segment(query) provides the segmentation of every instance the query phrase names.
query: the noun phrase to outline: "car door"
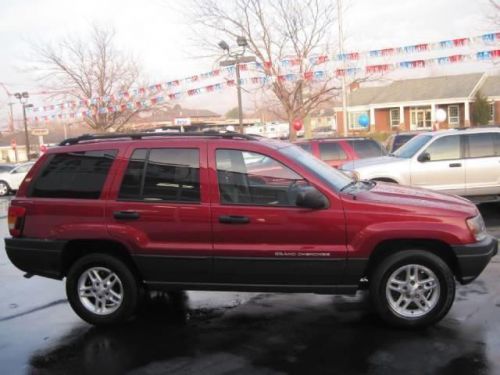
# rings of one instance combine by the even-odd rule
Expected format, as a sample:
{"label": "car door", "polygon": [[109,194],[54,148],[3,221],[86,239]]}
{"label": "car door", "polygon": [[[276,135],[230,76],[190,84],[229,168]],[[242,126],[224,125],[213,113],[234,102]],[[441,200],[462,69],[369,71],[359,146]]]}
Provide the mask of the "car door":
{"label": "car door", "polygon": [[411,162],[410,169],[412,186],[427,188],[448,193],[461,195],[465,195],[465,164],[463,156],[463,139],[462,135],[456,134],[438,137],[434,140],[424,149],[416,153]]}
{"label": "car door", "polygon": [[24,178],[32,166],[34,164],[30,163],[28,164],[24,164],[17,167],[10,172],[9,185],[12,190],[17,190],[22,182]]}
{"label": "car door", "polygon": [[[290,285],[300,285],[306,288],[319,285],[325,286],[340,283],[344,271],[346,256],[344,215],[340,200],[313,181],[303,176],[299,172],[285,166],[286,162],[275,150],[271,155],[267,149],[263,152],[248,145],[236,148],[234,141],[225,144],[209,145],[209,153],[214,251],[214,280],[218,283],[238,286],[259,284],[286,288]],[[313,185],[330,200],[330,208],[316,210],[300,208],[295,205],[295,197],[298,186]],[[265,166],[251,164],[261,154],[266,160]]]}
{"label": "car door", "polygon": [[127,160],[123,160],[114,185],[114,193],[107,201],[106,213],[108,230],[111,236],[126,244],[131,249],[136,264],[147,283],[162,285],[182,284],[188,282],[208,282],[211,272],[211,253],[212,249],[209,200],[208,195],[206,163],[206,146],[203,140],[181,141],[171,142],[142,142],[127,150]]}
{"label": "car door", "polygon": [[466,155],[465,164],[466,186],[466,195],[495,195],[500,194],[500,133],[496,132],[483,132],[479,133],[465,135],[466,143]]}

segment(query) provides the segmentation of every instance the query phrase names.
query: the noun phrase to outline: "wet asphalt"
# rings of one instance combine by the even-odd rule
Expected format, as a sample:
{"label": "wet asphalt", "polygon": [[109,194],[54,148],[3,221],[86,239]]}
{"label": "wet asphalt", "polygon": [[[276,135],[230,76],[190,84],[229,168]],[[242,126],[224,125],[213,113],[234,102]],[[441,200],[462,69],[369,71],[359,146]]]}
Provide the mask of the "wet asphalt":
{"label": "wet asphalt", "polygon": [[[0,251],[0,374],[291,374],[500,374],[500,256],[495,257],[482,275],[470,285],[458,287],[456,300],[452,309],[445,319],[437,325],[422,331],[413,331],[393,329],[383,324],[370,308],[367,295],[361,292],[352,297],[305,294],[220,293],[210,292],[192,292],[153,296],[134,321],[118,327],[100,328],[93,327],[80,320],[72,311],[66,299],[63,282],[36,277],[24,279],[21,272],[14,268],[6,258],[2,243]],[[480,206],[490,231],[500,238],[500,203]],[[0,219],[0,236],[7,236],[5,219]]]}

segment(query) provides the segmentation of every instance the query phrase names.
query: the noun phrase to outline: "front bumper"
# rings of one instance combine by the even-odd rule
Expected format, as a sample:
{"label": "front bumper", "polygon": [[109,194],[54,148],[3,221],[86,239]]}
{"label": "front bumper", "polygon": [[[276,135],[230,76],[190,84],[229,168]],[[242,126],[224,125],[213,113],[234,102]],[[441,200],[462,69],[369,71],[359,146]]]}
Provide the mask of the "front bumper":
{"label": "front bumper", "polygon": [[20,238],[5,238],[5,246],[8,257],[13,264],[21,270],[29,274],[33,274],[58,279],[62,279],[63,275],[62,268],[62,253],[67,241],[53,240],[44,240]]}
{"label": "front bumper", "polygon": [[468,284],[478,277],[487,265],[493,256],[497,255],[498,249],[498,240],[494,237],[489,235],[483,240],[473,244],[451,246],[457,258],[457,279],[463,284]]}

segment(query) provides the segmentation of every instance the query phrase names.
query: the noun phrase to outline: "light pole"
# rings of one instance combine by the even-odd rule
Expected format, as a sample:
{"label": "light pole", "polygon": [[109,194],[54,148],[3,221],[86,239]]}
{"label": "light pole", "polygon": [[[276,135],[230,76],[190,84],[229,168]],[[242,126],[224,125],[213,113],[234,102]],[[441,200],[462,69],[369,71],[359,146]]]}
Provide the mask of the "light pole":
{"label": "light pole", "polygon": [[245,37],[239,36],[236,40],[239,49],[231,52],[228,44],[224,41],[220,41],[218,45],[227,55],[230,58],[220,62],[220,66],[230,66],[235,65],[238,105],[239,132],[242,134],[244,133],[243,122],[243,117],[242,98],[241,93],[240,72],[240,68],[239,64],[242,63],[255,62],[255,56],[244,56],[248,43]]}
{"label": "light pole", "polygon": [[27,156],[28,162],[30,159],[30,152],[29,135],[27,127],[26,108],[30,108],[34,106],[32,104],[28,104],[26,103],[29,96],[28,92],[23,92],[21,93],[15,93],[14,96],[19,100],[22,105],[23,113],[23,119],[25,134],[25,140]]}

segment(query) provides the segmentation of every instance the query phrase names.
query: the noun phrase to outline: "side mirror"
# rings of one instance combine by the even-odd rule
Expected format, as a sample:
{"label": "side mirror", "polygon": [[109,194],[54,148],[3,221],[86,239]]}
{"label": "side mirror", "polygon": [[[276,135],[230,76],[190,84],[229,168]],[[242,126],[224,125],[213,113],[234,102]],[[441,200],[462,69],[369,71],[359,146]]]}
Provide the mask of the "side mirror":
{"label": "side mirror", "polygon": [[420,162],[427,162],[431,160],[430,154],[427,152],[423,152],[423,153],[419,155],[417,160]]}
{"label": "side mirror", "polygon": [[302,187],[299,191],[297,195],[296,202],[296,206],[304,208],[316,209],[320,209],[327,208],[329,205],[327,198],[320,192],[312,186],[305,186],[307,187]]}

